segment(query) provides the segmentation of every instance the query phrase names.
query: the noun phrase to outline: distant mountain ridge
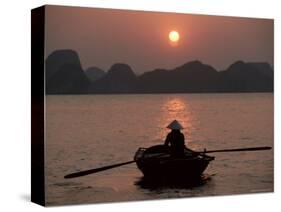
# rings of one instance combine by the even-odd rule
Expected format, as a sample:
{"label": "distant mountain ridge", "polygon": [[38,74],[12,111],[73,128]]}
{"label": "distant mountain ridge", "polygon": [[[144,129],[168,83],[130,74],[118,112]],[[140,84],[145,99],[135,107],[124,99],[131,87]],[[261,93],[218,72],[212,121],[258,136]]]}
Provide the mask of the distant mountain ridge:
{"label": "distant mountain ridge", "polygon": [[46,60],[46,94],[107,94],[130,93],[176,93],[231,92],[273,92],[273,70],[270,64],[264,62],[252,63],[238,61],[230,65],[226,70],[218,71],[211,66],[203,63],[197,60],[189,62],[170,70],[164,69],[157,69],[145,72],[141,75],[137,76],[129,65],[122,63],[113,64],[110,69],[106,72],[97,67],[90,67],[84,71],[81,66],[80,60],[78,54],[72,50],[59,50],[50,54]]}

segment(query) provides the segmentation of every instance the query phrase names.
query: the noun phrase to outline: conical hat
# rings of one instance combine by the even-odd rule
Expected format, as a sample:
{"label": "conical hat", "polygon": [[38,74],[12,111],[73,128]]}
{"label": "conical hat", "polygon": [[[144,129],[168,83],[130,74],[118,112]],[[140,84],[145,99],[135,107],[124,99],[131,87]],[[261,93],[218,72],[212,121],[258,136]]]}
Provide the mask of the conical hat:
{"label": "conical hat", "polygon": [[183,129],[183,126],[176,120],[172,121],[167,127],[167,128],[172,129],[179,130]]}

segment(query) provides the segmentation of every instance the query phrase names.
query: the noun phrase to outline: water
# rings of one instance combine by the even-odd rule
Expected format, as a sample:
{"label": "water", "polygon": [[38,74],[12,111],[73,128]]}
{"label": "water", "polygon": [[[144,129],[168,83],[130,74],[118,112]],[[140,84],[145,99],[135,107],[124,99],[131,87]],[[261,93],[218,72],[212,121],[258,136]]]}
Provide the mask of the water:
{"label": "water", "polygon": [[264,151],[209,154],[216,156],[216,160],[211,163],[205,172],[212,176],[210,180],[203,185],[191,188],[168,188],[148,189],[135,185],[140,179],[142,174],[133,164],[82,177],[64,180],[63,176],[70,173],[125,161],[132,160],[135,152],[139,147],[146,147],[162,143],[168,131],[165,127],[174,119],[179,120],[185,127],[184,132],[187,146],[195,150],[211,149],[238,148],[260,146],[273,146],[273,94],[267,93],[249,93],[247,94],[191,94],[139,95],[55,95],[46,97],[46,135],[47,139],[46,148],[46,194],[47,204],[51,205],[138,200],[237,194],[273,191],[273,151]]}

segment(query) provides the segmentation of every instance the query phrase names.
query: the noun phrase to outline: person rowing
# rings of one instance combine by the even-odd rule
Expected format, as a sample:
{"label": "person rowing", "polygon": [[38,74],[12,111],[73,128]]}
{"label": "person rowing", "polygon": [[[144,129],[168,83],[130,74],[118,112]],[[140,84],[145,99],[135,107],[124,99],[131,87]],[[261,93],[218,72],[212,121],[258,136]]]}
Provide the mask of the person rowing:
{"label": "person rowing", "polygon": [[185,154],[185,150],[192,155],[195,153],[195,152],[189,149],[185,146],[185,137],[181,130],[184,129],[182,125],[176,120],[174,120],[166,127],[170,129],[172,129],[171,130],[166,137],[164,144],[166,146],[170,149],[171,153],[171,156],[176,157],[183,157]]}

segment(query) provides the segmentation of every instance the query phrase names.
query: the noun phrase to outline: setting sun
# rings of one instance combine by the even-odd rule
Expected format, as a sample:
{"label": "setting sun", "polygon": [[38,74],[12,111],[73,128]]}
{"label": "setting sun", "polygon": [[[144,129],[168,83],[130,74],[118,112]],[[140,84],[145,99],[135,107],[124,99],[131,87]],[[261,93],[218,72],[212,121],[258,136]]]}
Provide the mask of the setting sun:
{"label": "setting sun", "polygon": [[169,34],[169,38],[171,42],[178,42],[180,37],[179,33],[176,31],[171,31]]}

